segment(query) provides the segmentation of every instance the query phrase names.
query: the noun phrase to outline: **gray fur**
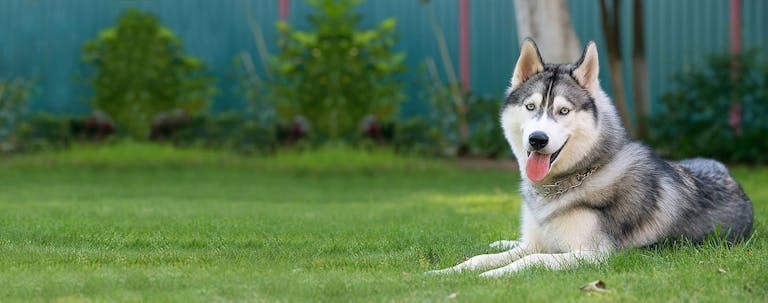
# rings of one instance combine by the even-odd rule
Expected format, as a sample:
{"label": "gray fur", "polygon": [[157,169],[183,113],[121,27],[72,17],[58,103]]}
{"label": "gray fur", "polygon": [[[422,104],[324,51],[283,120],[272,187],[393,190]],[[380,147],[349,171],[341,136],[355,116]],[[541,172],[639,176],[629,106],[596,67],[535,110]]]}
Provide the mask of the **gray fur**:
{"label": "gray fur", "polygon": [[[587,198],[565,204],[563,208],[540,218],[543,224],[572,211],[586,209],[599,213],[602,229],[612,239],[614,248],[645,246],[647,235],[638,235],[652,229],[655,233],[654,240],[659,241],[669,238],[683,238],[700,241],[719,227],[730,241],[746,238],[750,235],[753,215],[751,202],[724,165],[714,160],[704,159],[695,159],[678,162],[670,162],[659,159],[652,150],[638,142],[631,142],[613,107],[599,112],[595,104],[595,96],[591,96],[571,75],[577,64],[545,64],[545,70],[535,75],[510,92],[503,107],[522,106],[521,101],[535,92],[545,96],[544,105],[538,114],[556,118],[552,105],[555,94],[562,96],[575,105],[576,110],[593,112],[594,122],[600,125],[603,130],[589,153],[575,166],[553,178],[567,176],[591,167],[600,166],[600,170],[611,170],[622,166],[624,171],[612,183],[603,185],[586,194]],[[523,191],[524,203],[535,210],[550,202],[538,195],[530,181],[524,180]],[[668,206],[662,210],[662,203],[676,207],[671,223],[660,225],[659,212],[670,211]],[[568,199],[568,193],[554,199]],[[671,198],[675,201],[663,201]]]}
{"label": "gray fur", "polygon": [[[615,107],[599,85],[597,47],[589,42],[581,58],[575,64],[544,64],[533,41],[525,39],[501,113],[502,129],[520,165],[522,177],[521,241],[500,241],[513,244],[505,252],[475,256],[453,267],[428,272],[435,274],[494,268],[480,275],[484,277],[496,277],[535,266],[543,266],[554,270],[572,267],[584,262],[599,262],[615,250],[653,245],[667,239],[689,239],[697,243],[717,230],[730,241],[748,238],[752,229],[753,211],[751,202],[723,164],[710,159],[694,159],[677,162],[662,161],[648,146],[629,140]],[[544,132],[550,140],[544,146],[532,146],[529,137],[536,132]],[[542,166],[541,156],[550,156],[549,167]],[[568,108],[576,114],[558,114],[561,108]],[[554,101],[559,96],[565,101]]]}

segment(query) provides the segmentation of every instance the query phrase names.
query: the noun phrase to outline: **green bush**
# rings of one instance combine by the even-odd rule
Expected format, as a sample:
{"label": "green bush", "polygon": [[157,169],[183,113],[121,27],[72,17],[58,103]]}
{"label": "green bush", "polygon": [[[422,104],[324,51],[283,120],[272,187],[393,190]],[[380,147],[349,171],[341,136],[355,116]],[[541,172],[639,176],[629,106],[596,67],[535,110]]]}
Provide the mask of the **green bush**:
{"label": "green bush", "polygon": [[115,26],[101,31],[95,39],[86,43],[83,48],[83,60],[95,68],[95,74],[90,82],[94,89],[95,94],[90,101],[92,106],[107,113],[116,123],[120,132],[138,139],[147,139],[151,119],[158,113],[180,108],[191,115],[204,111],[215,89],[212,86],[212,79],[204,75],[205,67],[200,60],[184,54],[180,42],[168,28],[162,26],[154,15],[134,9],[131,9],[122,14]]}
{"label": "green bush", "polygon": [[299,31],[284,22],[278,22],[279,39],[278,43],[279,53],[273,58],[272,67],[278,79],[271,86],[278,113],[284,122],[296,116],[306,116],[315,135],[327,139],[348,139],[360,136],[358,126],[366,115],[374,115],[381,121],[389,121],[396,112],[398,102],[403,99],[402,84],[395,79],[396,75],[404,70],[404,54],[391,51],[396,40],[394,19],[386,19],[375,28],[368,30],[357,29],[362,16],[354,10],[359,1],[351,0],[309,0],[316,10],[308,17],[313,30],[309,32]]}
{"label": "green bush", "polygon": [[[768,132],[768,86],[768,61],[760,57],[758,51],[751,51],[735,57],[728,55],[716,55],[709,58],[705,66],[682,72],[673,76],[678,88],[662,96],[662,111],[652,118],[649,141],[664,155],[671,158],[710,157],[730,162],[751,163],[768,163],[768,140],[766,136]],[[730,125],[732,102],[740,102],[741,131],[734,131]],[[734,65],[740,67],[736,78],[732,75],[732,69]]]}
{"label": "green bush", "polygon": [[445,153],[441,148],[440,139],[441,139],[440,130],[432,124],[429,120],[424,118],[415,117],[400,122],[396,124],[394,134],[393,145],[396,152],[402,154],[411,154],[427,156],[442,155]]}
{"label": "green bush", "polygon": [[171,133],[168,139],[178,146],[185,147],[201,147],[215,149],[226,149],[243,153],[270,154],[274,152],[277,146],[277,138],[275,129],[271,127],[264,127],[255,122],[253,118],[237,113],[230,112],[212,116],[201,116],[190,118],[179,124],[177,129]]}
{"label": "green bush", "polygon": [[503,134],[500,122],[500,108],[503,103],[501,99],[489,97],[482,97],[475,94],[467,93],[465,96],[465,101],[469,107],[467,118],[469,124],[470,134],[467,143],[468,154],[473,155],[493,158],[510,154],[510,148]]}
{"label": "green bush", "polygon": [[86,141],[102,141],[110,139],[115,133],[116,128],[113,121],[105,114],[99,111],[93,111],[90,115],[83,117],[79,117],[71,119],[71,134],[74,139]]}
{"label": "green bush", "polygon": [[436,145],[432,148],[438,152],[438,154],[446,156],[456,156],[460,148],[459,137],[459,120],[452,93],[449,87],[445,85],[432,83],[428,81],[420,84],[425,88],[420,93],[420,99],[428,101],[427,115],[424,119],[432,129],[430,132],[434,138],[430,142]]}
{"label": "green bush", "polygon": [[32,151],[65,149],[69,147],[72,142],[98,142],[103,143],[113,141],[114,125],[101,112],[95,112],[87,116],[78,116],[56,115],[48,113],[38,113],[25,117],[23,121],[19,125],[14,135],[16,139],[16,150],[27,152]]}
{"label": "green bush", "polygon": [[[268,88],[261,76],[259,76],[250,53],[246,52],[242,52],[237,55],[233,61],[233,79],[235,80],[234,91],[242,100],[242,113],[248,116],[254,117],[255,121],[261,125],[273,125],[277,124],[276,110],[274,102],[268,98]],[[271,79],[271,75],[266,78]]]}
{"label": "green bush", "polygon": [[72,139],[72,133],[71,128],[72,122],[71,118],[42,113],[33,116],[26,120],[19,126],[17,134],[19,147],[20,150],[27,151],[49,150],[56,149],[63,149],[68,147]]}
{"label": "green bush", "polygon": [[[501,128],[499,117],[499,110],[503,103],[503,99],[486,96],[481,96],[469,91],[465,91],[456,84],[443,84],[435,79],[429,79],[424,72],[424,76],[420,83],[423,88],[420,98],[429,102],[428,115],[426,119],[432,128],[431,133],[434,138],[429,141],[435,144],[434,149],[440,151],[441,155],[456,156],[468,156],[497,157],[509,154],[509,148]],[[461,127],[461,121],[465,121],[468,129],[468,136],[463,142],[460,135]],[[454,94],[458,94],[462,105],[466,107],[465,116],[463,117]]]}
{"label": "green bush", "polygon": [[19,126],[22,123],[28,108],[28,101],[32,91],[32,85],[30,81],[22,78],[17,78],[10,81],[0,81],[0,151],[10,151],[14,150],[17,143],[16,133]]}

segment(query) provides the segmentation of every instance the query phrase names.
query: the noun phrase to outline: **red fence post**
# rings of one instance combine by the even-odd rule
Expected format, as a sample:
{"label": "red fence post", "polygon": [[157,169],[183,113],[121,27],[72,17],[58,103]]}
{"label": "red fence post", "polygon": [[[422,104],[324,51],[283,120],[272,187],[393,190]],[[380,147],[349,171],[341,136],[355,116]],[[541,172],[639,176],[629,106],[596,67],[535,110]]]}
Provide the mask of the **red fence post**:
{"label": "red fence post", "polygon": [[278,6],[279,12],[279,17],[282,21],[286,21],[287,20],[289,15],[290,5],[289,0],[278,0],[279,4]]}
{"label": "red fence post", "polygon": [[740,0],[731,0],[730,3],[730,50],[732,55],[736,55],[740,53],[741,49],[741,9]]}
{"label": "red fence post", "polygon": [[[730,0],[730,53],[733,57],[741,53],[741,7],[740,0]],[[729,123],[734,134],[741,135],[742,109],[741,99],[740,101],[737,96],[732,96],[729,118]],[[738,61],[734,60],[731,67],[731,80],[734,81],[739,81],[740,66]]]}

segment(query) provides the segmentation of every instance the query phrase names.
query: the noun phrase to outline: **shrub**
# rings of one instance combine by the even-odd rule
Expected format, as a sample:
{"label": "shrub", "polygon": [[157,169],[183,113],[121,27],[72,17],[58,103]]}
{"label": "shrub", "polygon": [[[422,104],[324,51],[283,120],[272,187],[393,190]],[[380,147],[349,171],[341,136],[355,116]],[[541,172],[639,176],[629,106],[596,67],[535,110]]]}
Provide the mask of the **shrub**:
{"label": "shrub", "polygon": [[441,149],[440,138],[441,140],[440,130],[426,118],[415,117],[396,124],[394,135],[393,144],[394,148],[397,153],[408,154],[413,154],[429,156],[438,155],[442,155],[446,152]]}
{"label": "shrub", "polygon": [[22,78],[17,78],[10,81],[0,81],[0,151],[10,151],[14,150],[17,143],[16,132],[26,113],[28,106],[28,100],[32,91],[32,86],[30,81]]}
{"label": "shrub", "polygon": [[[421,98],[429,101],[428,117],[426,120],[433,129],[430,131],[434,137],[430,142],[435,144],[434,149],[443,155],[498,157],[509,153],[509,148],[502,131],[499,119],[499,110],[503,103],[503,99],[486,96],[481,96],[469,91],[465,91],[456,84],[442,84],[435,74],[431,80],[425,72],[420,84],[424,88],[421,93]],[[462,139],[461,131],[466,126],[467,139]]]}
{"label": "shrub", "polygon": [[89,116],[81,118],[76,118],[71,121],[71,126],[72,136],[77,139],[89,141],[101,141],[115,134],[116,128],[113,121],[101,111],[95,111]]}
{"label": "shrub", "polygon": [[91,81],[95,93],[90,101],[92,106],[107,113],[116,123],[121,132],[138,139],[146,139],[149,133],[151,118],[158,113],[179,108],[190,114],[197,114],[204,110],[214,91],[211,79],[204,75],[205,67],[201,61],[183,53],[180,42],[168,28],[162,26],[154,15],[134,9],[131,9],[122,14],[115,26],[101,31],[95,39],[86,43],[83,48],[84,61],[95,68],[95,74]]}
{"label": "shrub", "polygon": [[396,42],[394,19],[386,19],[375,28],[368,30],[357,30],[358,25],[362,18],[354,9],[359,0],[310,0],[316,11],[308,17],[313,30],[309,32],[298,31],[285,22],[278,22],[279,39],[278,44],[279,52],[273,59],[273,69],[278,80],[271,85],[279,116],[285,121],[299,115],[307,118],[314,135],[332,139],[349,139],[359,136],[358,125],[366,115],[375,115],[379,121],[389,121],[396,112],[398,102],[403,99],[402,86],[394,77],[404,69],[402,53],[395,53],[391,50]]}
{"label": "shrub", "polygon": [[114,124],[103,113],[96,111],[90,115],[73,117],[69,116],[55,115],[47,113],[38,113],[26,118],[19,126],[15,135],[17,139],[17,149],[23,151],[32,151],[68,148],[71,142],[76,141],[80,141],[103,142],[109,139],[114,134],[115,130]]}
{"label": "shrub", "polygon": [[[665,156],[676,158],[695,157],[699,156],[716,158],[724,161],[750,163],[768,163],[768,140],[764,137],[768,132],[768,85],[768,61],[759,57],[755,50],[735,57],[728,55],[716,55],[709,58],[705,66],[678,73],[674,78],[678,88],[662,96],[662,110],[652,120],[650,124],[657,126],[651,129],[649,141]],[[736,131],[730,126],[729,119],[740,119],[740,130]],[[741,106],[740,111],[732,112],[732,103],[737,100]],[[738,77],[734,78],[732,72],[734,64],[739,67]]]}
{"label": "shrub", "polygon": [[244,153],[270,154],[275,151],[277,144],[276,132],[274,128],[262,126],[255,122],[253,118],[237,113],[225,113],[213,116],[199,116],[173,120],[174,130],[165,129],[165,136],[158,136],[158,140],[168,140],[181,147],[200,147],[216,149],[226,149]]}
{"label": "shrub", "polygon": [[188,125],[192,119],[184,112],[180,110],[174,110],[170,112],[159,113],[152,119],[151,130],[149,137],[151,141],[164,141],[172,138],[182,129],[188,126]]}
{"label": "shrub", "polygon": [[503,134],[500,122],[500,108],[503,103],[501,99],[489,97],[482,97],[468,92],[465,96],[465,101],[468,106],[467,118],[470,130],[467,145],[468,153],[472,155],[495,158],[500,156],[509,154],[510,148]]}
{"label": "shrub", "polygon": [[309,140],[309,136],[310,130],[308,122],[303,116],[295,116],[287,123],[282,123],[277,126],[277,138],[280,143],[286,145],[295,145],[310,146],[313,144]]}
{"label": "shrub", "polygon": [[33,116],[23,122],[20,126],[17,133],[19,149],[25,151],[30,151],[60,149],[67,148],[72,140],[71,125],[72,120],[67,117],[56,116],[49,114],[41,113]]}
{"label": "shrub", "polygon": [[364,117],[360,124],[359,129],[361,135],[363,139],[362,142],[363,145],[383,145],[392,142],[395,130],[394,123],[379,121],[373,114],[368,116]]}

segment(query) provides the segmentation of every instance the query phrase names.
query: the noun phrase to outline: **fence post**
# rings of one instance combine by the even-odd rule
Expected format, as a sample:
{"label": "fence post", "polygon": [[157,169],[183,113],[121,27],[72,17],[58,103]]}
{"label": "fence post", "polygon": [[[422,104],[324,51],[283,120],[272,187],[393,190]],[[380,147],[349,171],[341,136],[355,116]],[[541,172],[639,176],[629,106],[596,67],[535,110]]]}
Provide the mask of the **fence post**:
{"label": "fence post", "polygon": [[278,0],[279,4],[278,6],[279,12],[279,18],[283,21],[287,21],[288,17],[289,17],[290,7],[290,0]]}
{"label": "fence post", "polygon": [[[730,53],[733,57],[739,55],[741,51],[741,4],[740,0],[730,0]],[[729,123],[735,136],[741,135],[742,106],[740,96],[733,95],[731,100],[731,104],[729,116]],[[731,81],[739,81],[739,62],[734,58],[731,67]]]}

